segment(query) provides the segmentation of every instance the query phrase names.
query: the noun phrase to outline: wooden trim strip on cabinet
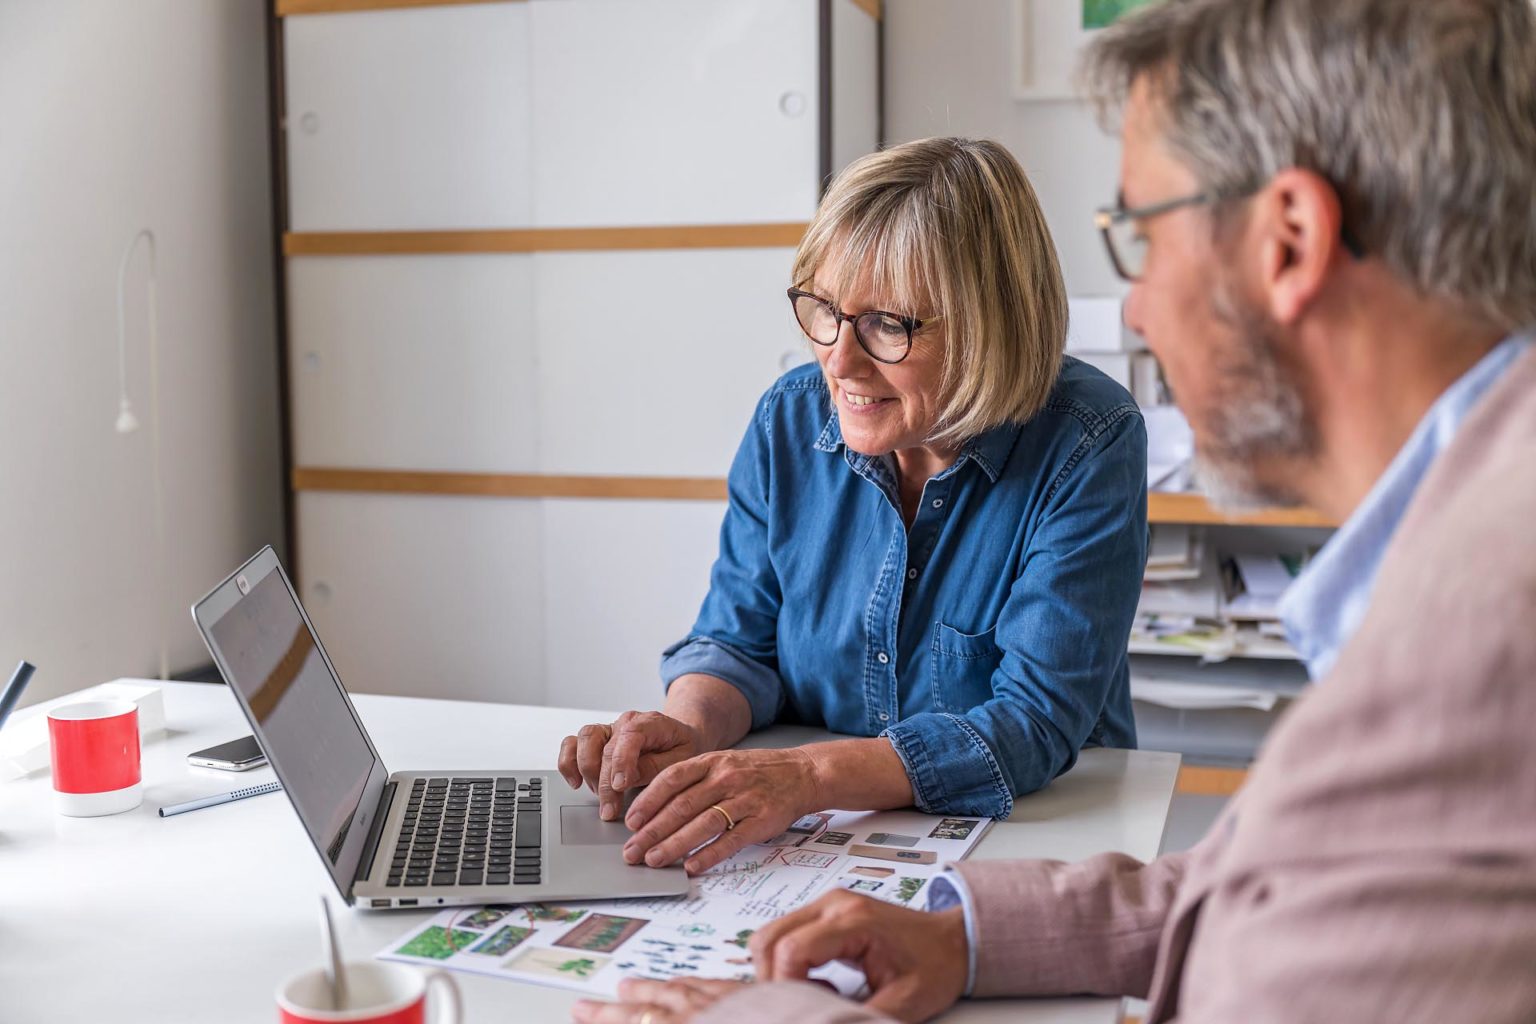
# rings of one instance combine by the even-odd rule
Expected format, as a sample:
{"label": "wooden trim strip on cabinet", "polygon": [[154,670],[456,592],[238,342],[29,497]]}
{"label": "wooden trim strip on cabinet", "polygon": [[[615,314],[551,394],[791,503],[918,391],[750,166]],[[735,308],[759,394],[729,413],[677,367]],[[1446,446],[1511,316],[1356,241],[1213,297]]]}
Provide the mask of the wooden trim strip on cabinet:
{"label": "wooden trim strip on cabinet", "polygon": [[288,256],[440,254],[453,253],[522,253],[559,251],[692,249],[703,248],[772,248],[797,246],[808,225],[800,223],[569,228],[542,228],[442,231],[290,232],[284,236],[284,253]]}
{"label": "wooden trim strip on cabinet", "polygon": [[515,498],[574,498],[723,501],[727,498],[726,481],[716,478],[672,477],[616,477],[538,474],[500,474],[298,467],[292,471],[292,486],[295,491],[327,491],[449,495]]}
{"label": "wooden trim strip on cabinet", "polygon": [[1334,528],[1338,525],[1322,515],[1309,509],[1267,509],[1245,514],[1227,515],[1214,508],[1205,496],[1192,493],[1151,492],[1148,496],[1148,522],[1217,525],[1222,524]]}
{"label": "wooden trim strip on cabinet", "polygon": [[1185,764],[1180,767],[1175,788],[1176,794],[1229,797],[1237,792],[1245,782],[1248,774],[1247,769]]}
{"label": "wooden trim strip on cabinet", "polygon": [[322,13],[341,13],[398,8],[459,5],[498,2],[520,2],[520,0],[275,0],[275,12],[278,17]]}
{"label": "wooden trim strip on cabinet", "polygon": [[852,0],[855,6],[862,10],[877,21],[882,20],[883,14],[882,5],[882,0]]}

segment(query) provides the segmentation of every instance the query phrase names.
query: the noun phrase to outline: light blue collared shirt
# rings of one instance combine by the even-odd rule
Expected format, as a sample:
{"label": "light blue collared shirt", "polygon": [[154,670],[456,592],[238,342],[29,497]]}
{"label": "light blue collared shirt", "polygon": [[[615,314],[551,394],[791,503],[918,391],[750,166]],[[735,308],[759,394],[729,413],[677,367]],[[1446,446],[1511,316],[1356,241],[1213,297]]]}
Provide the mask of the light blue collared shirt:
{"label": "light blue collared shirt", "polygon": [[1433,462],[1448,445],[1472,408],[1534,340],[1529,333],[1506,338],[1454,383],[1432,405],[1384,473],[1357,508],[1286,591],[1278,608],[1288,636],[1315,681],[1324,677],[1365,616],[1383,556],[1407,508]]}
{"label": "light blue collared shirt", "polygon": [[[1311,679],[1318,680],[1326,673],[1363,618],[1385,550],[1411,500],[1435,459],[1448,447],[1462,422],[1483,396],[1536,339],[1530,332],[1505,339],[1452,385],[1436,400],[1372,490],[1282,597],[1280,612],[1291,641],[1307,664]],[[969,954],[966,995],[974,990],[977,962],[973,899],[960,874],[947,867],[929,886],[927,909],[932,912],[963,907]]]}

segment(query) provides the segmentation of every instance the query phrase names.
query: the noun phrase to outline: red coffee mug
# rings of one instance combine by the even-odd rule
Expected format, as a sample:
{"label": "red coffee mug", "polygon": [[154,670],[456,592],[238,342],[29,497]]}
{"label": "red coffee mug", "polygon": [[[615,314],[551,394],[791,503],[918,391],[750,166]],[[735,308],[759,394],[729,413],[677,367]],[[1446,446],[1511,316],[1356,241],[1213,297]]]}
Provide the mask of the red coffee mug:
{"label": "red coffee mug", "polygon": [[130,701],[115,699],[81,702],[57,707],[48,713],[53,783],[57,811],[65,815],[83,817],[116,813],[137,807],[142,801],[141,754],[137,707]]}
{"label": "red coffee mug", "polygon": [[429,990],[437,989],[432,999],[434,1024],[460,1024],[463,1016],[458,988],[450,976],[440,971],[422,972],[410,966],[369,961],[345,963],[346,1006],[333,1009],[330,985],[321,969],[313,969],[290,978],[279,987],[276,994],[281,1024],[330,1024],[335,1021],[356,1024],[425,1024]]}

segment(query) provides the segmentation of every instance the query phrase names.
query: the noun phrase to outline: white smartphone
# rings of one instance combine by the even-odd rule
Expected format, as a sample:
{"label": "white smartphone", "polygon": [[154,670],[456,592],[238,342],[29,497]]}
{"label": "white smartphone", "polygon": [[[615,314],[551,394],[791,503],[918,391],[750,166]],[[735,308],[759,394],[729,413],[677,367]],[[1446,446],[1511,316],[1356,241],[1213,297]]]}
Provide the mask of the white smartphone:
{"label": "white smartphone", "polygon": [[267,764],[267,759],[254,737],[249,735],[244,737],[197,751],[188,754],[188,761],[191,765],[231,771],[246,771]]}

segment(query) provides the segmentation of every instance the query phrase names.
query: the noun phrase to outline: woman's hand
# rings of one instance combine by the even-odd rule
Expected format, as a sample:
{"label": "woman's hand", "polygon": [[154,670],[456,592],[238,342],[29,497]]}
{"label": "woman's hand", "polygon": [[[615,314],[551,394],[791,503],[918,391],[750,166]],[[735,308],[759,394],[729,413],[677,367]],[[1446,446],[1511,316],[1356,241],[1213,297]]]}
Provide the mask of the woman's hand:
{"label": "woman's hand", "polygon": [[969,968],[969,952],[962,910],[958,908],[935,913],[909,910],[846,891],[835,892],[761,927],[752,936],[749,946],[758,981],[801,980],[813,969],[832,960],[847,961],[863,970],[872,993],[865,1006],[907,1021],[926,1021],[949,1007],[963,995]]}
{"label": "woman's hand", "polygon": [[575,789],[585,784],[598,795],[602,820],[614,820],[618,817],[624,790],[648,784],[666,768],[700,753],[703,747],[697,732],[689,725],[660,713],[627,711],[610,724],[593,724],[582,727],[575,736],[568,736],[562,741],[557,767],[567,783]]}
{"label": "woman's hand", "polygon": [[717,751],[703,754],[667,768],[636,798],[624,821],[635,833],[622,849],[626,862],[657,867],[673,864],[687,856],[686,869],[693,874],[703,873],[748,845],[773,838],[804,814],[821,809],[821,788],[814,759],[804,748]]}
{"label": "woman's hand", "polygon": [[665,982],[641,979],[626,979],[619,986],[619,1002],[607,1003],[591,1000],[581,1000],[573,1007],[573,1019],[580,1024],[663,1024],[684,1024],[719,1000],[737,991],[748,983],[707,979],[681,978]]}

